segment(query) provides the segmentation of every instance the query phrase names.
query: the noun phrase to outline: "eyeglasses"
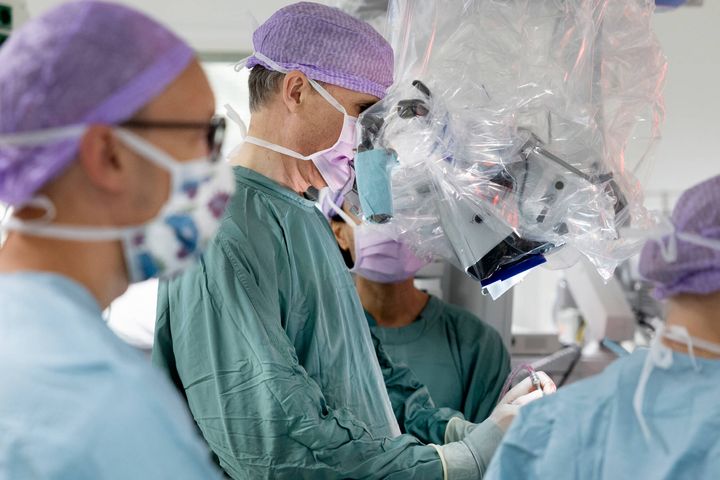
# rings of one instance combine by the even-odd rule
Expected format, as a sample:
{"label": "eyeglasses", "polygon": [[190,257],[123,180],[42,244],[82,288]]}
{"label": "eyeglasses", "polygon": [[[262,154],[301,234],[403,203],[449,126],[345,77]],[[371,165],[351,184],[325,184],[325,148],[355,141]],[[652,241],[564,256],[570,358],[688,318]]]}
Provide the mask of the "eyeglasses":
{"label": "eyeglasses", "polygon": [[183,122],[140,120],[131,120],[120,124],[124,127],[146,129],[205,129],[207,132],[207,144],[210,155],[210,160],[213,164],[220,160],[221,156],[222,146],[225,138],[226,126],[226,121],[224,117],[220,116],[215,116],[208,122]]}

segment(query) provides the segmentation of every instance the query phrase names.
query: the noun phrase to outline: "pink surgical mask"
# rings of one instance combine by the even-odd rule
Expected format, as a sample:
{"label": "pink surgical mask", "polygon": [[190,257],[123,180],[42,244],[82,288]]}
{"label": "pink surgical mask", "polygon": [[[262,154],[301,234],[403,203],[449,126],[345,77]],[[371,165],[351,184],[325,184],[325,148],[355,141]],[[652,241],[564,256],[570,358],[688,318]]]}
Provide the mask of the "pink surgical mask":
{"label": "pink surgical mask", "polygon": [[327,202],[338,215],[354,230],[355,263],[351,272],[373,282],[382,283],[397,283],[413,277],[428,262],[417,257],[410,248],[395,238],[393,226],[387,224],[379,225],[366,223],[356,224],[351,217],[333,202],[326,192],[321,192],[325,197],[320,201]]}
{"label": "pink surgical mask", "polygon": [[[355,139],[357,118],[349,115],[345,109],[330,93],[314,80],[309,79],[310,84],[318,93],[344,116],[342,130],[336,143],[330,148],[308,155],[304,155],[282,146],[251,136],[245,136],[245,142],[250,143],[303,161],[312,161],[330,189],[336,193],[346,193],[352,188],[355,178],[355,173],[352,163],[355,155],[356,143]],[[284,73],[289,71],[270,59],[257,52],[253,55],[260,59],[275,70]]]}

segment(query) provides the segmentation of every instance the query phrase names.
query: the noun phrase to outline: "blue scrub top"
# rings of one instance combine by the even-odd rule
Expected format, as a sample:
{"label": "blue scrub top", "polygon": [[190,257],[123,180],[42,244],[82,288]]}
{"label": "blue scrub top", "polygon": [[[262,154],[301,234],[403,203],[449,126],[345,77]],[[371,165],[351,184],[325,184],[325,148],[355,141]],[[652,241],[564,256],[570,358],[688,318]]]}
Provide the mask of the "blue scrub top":
{"label": "blue scrub top", "polygon": [[146,358],[116,337],[104,323],[98,304],[84,287],[60,275],[28,272],[0,275],[0,430],[0,479],[65,479],[69,480],[126,479],[212,479],[220,476],[178,396],[165,377],[154,369]]}
{"label": "blue scrub top", "polygon": [[497,451],[486,475],[487,480],[512,479],[636,479],[673,480],[677,479],[714,480],[720,478],[720,361],[696,358],[697,370],[689,356],[673,351],[673,365],[667,369],[655,367],[648,381],[644,398],[644,416],[654,437],[650,443],[646,442],[633,407],[633,400],[647,351],[636,351],[632,355],[616,361],[600,375],[574,384],[523,408]]}

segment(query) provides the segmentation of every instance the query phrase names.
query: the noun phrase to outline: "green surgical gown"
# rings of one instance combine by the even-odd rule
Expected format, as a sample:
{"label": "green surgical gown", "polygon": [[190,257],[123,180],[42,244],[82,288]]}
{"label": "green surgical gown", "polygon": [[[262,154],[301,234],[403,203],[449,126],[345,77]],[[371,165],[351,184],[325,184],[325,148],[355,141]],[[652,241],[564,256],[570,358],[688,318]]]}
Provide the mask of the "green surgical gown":
{"label": "green surgical gown", "polygon": [[498,332],[466,310],[446,303],[435,297],[430,297],[428,303],[414,323],[400,328],[386,328],[378,326],[370,314],[366,312],[367,318],[373,332],[379,339],[392,361],[408,365],[422,384],[426,385],[436,405],[453,409],[462,412],[467,420],[480,423],[489,416],[496,404],[504,383],[510,372],[510,357]]}
{"label": "green surgical gown", "polygon": [[441,443],[448,420],[458,413],[445,409],[435,409],[426,391],[406,368],[392,365],[378,343],[372,338],[351,278],[327,223],[313,203],[248,168],[235,167],[237,190],[216,238],[196,268],[160,287],[153,361],[164,368],[185,395],[196,422],[224,470],[234,478],[442,478],[442,465],[435,449],[400,431],[411,432],[425,442]]}

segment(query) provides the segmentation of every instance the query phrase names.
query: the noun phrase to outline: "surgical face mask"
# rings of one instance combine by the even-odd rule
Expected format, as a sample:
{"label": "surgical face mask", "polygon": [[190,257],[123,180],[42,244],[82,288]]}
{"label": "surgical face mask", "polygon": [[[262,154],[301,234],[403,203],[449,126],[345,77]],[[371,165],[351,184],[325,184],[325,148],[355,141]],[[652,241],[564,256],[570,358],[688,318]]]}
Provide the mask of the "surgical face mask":
{"label": "surgical face mask", "polygon": [[[219,227],[220,220],[235,189],[235,184],[231,168],[228,163],[218,160],[211,162],[207,157],[186,162],[179,162],[163,151],[140,137],[124,129],[115,129],[115,133],[124,144],[144,158],[169,172],[171,177],[171,192],[169,198],[156,217],[145,224],[128,227],[92,227],[51,223],[55,218],[55,206],[45,197],[37,197],[19,207],[31,207],[45,210],[45,216],[37,220],[22,220],[8,214],[0,229],[17,231],[36,236],[78,241],[121,241],[130,282],[134,283],[153,278],[167,278],[178,274],[191,265],[207,246]],[[47,140],[35,132],[32,141],[36,144]],[[68,130],[68,136],[80,136],[84,130]],[[59,138],[56,131],[53,139]]]}
{"label": "surgical face mask", "polygon": [[[353,163],[356,147],[356,128],[357,118],[349,115],[343,106],[316,81],[309,79],[310,84],[321,96],[343,115],[343,125],[339,138],[332,147],[309,155],[304,155],[282,146],[251,136],[245,136],[245,142],[249,143],[304,161],[312,161],[331,190],[336,193],[346,193],[352,188],[355,178]],[[273,70],[287,74],[289,71],[263,55],[256,52],[254,56],[271,66]],[[244,61],[237,64],[236,69],[244,67]],[[233,118],[238,116],[232,114]]]}
{"label": "surgical face mask", "polygon": [[388,284],[401,282],[413,277],[427,262],[417,257],[411,249],[404,244],[393,238],[389,233],[392,227],[388,225],[377,225],[365,223],[359,225],[345,212],[328,197],[324,199],[332,208],[353,230],[354,236],[355,262],[351,272],[373,282]]}
{"label": "surgical face mask", "polygon": [[364,218],[373,223],[386,223],[394,216],[392,182],[392,171],[398,164],[397,155],[393,151],[379,148],[375,149],[358,151],[355,162],[356,179],[358,195]]}

